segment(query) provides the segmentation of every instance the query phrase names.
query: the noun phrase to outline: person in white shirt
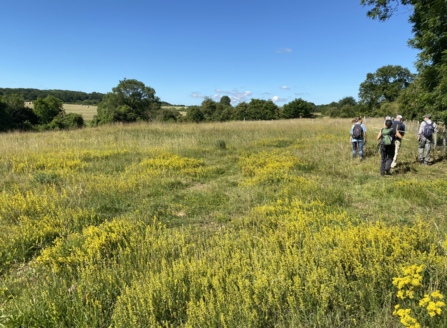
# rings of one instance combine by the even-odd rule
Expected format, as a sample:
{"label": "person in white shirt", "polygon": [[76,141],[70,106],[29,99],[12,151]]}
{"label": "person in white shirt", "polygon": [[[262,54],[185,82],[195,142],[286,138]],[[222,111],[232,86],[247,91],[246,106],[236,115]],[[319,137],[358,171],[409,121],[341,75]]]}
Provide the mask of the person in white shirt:
{"label": "person in white shirt", "polygon": [[405,124],[401,121],[403,121],[403,117],[401,115],[397,115],[393,122],[392,126],[394,131],[394,132],[399,131],[401,136],[402,137],[397,136],[394,143],[395,143],[395,153],[392,164],[391,163],[391,168],[395,168],[397,165],[397,160],[402,141],[402,139],[405,134]]}
{"label": "person in white shirt", "polygon": [[[433,142],[434,133],[438,133],[437,124],[431,121],[431,115],[427,114],[428,115],[424,115],[424,120],[421,124],[418,134],[419,146],[418,152],[419,150],[419,156],[420,162],[426,165],[429,165],[430,157],[430,153],[431,145]],[[424,147],[426,152],[424,158]]]}

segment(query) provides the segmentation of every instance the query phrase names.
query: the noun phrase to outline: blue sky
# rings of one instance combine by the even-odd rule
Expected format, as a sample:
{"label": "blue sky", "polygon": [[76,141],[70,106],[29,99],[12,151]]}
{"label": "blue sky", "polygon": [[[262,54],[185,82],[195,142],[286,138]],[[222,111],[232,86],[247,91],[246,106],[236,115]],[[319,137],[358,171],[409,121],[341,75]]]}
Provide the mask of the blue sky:
{"label": "blue sky", "polygon": [[219,97],[226,94],[232,97],[234,103],[252,98],[272,99],[280,105],[299,97],[317,104],[323,104],[349,96],[357,97],[359,84],[364,81],[368,72],[373,72],[383,65],[400,65],[413,71],[417,53],[406,45],[412,34],[407,14],[403,8],[400,14],[383,24],[366,18],[367,9],[360,6],[360,0],[326,0],[314,1],[292,0],[261,1],[147,0],[16,0],[3,1],[0,13],[0,87],[77,90],[87,92],[108,92],[124,78],[139,80],[154,88],[160,99],[171,103],[190,105],[200,104],[204,96]]}

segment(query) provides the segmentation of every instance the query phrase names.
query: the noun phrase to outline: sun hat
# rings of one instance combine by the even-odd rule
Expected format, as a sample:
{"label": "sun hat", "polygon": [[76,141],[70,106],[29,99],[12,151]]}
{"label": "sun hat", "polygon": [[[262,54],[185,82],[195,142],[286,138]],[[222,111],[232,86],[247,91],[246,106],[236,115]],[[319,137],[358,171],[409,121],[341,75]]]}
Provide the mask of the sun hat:
{"label": "sun hat", "polygon": [[385,121],[390,120],[391,120],[391,117],[390,116],[386,116],[385,119]]}
{"label": "sun hat", "polygon": [[397,115],[396,118],[398,118],[402,119],[403,117],[401,115]]}
{"label": "sun hat", "polygon": [[430,119],[431,117],[431,115],[429,114],[427,114],[423,116],[425,118],[426,117]]}

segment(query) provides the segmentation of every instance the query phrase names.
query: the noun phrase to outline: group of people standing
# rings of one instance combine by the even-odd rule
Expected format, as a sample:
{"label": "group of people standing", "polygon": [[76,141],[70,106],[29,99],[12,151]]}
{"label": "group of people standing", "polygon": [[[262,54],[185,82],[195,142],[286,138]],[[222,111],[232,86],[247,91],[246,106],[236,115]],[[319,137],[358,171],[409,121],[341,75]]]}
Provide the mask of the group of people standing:
{"label": "group of people standing", "polygon": [[[381,140],[379,145],[381,153],[381,164],[380,171],[382,176],[386,175],[390,175],[390,170],[396,167],[399,152],[405,132],[405,126],[402,115],[397,115],[393,120],[390,116],[385,118],[385,127],[381,129],[377,136],[377,140]],[[419,159],[421,164],[429,165],[430,157],[430,150],[433,143],[433,135],[438,131],[436,123],[431,121],[431,114],[424,115],[424,120],[421,124],[418,133],[419,149]],[[353,158],[355,159],[358,151],[360,161],[363,161],[363,147],[367,142],[367,130],[360,116],[352,121],[352,127],[350,132],[351,136],[350,140],[352,147]],[[424,156],[425,149],[425,158]]]}

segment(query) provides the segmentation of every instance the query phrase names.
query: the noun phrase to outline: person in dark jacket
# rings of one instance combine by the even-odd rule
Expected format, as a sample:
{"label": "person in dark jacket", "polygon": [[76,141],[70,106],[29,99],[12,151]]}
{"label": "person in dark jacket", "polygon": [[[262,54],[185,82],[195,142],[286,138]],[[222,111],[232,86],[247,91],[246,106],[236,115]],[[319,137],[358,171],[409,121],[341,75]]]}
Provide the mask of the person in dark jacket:
{"label": "person in dark jacket", "polygon": [[392,128],[392,121],[388,119],[385,123],[386,127],[381,130],[377,136],[377,140],[381,140],[381,164],[380,171],[382,176],[390,174],[391,164],[393,160],[395,153],[395,144],[394,144],[396,137],[403,138],[399,131],[394,131]]}

